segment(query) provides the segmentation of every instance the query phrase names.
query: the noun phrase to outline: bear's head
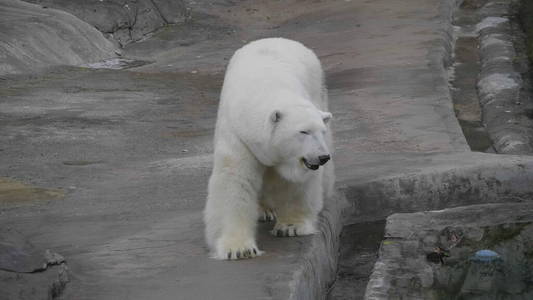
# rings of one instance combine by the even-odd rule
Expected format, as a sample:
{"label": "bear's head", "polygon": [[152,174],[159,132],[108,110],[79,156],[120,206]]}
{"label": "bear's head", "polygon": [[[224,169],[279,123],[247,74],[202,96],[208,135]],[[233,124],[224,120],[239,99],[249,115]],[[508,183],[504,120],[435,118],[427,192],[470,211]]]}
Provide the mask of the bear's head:
{"label": "bear's head", "polygon": [[328,121],[332,118],[331,113],[321,111],[310,105],[300,105],[283,109],[275,110],[270,114],[269,120],[271,128],[270,141],[270,146],[276,159],[274,166],[278,173],[288,181],[299,182],[303,181],[325,164],[331,159],[331,155],[327,140]]}

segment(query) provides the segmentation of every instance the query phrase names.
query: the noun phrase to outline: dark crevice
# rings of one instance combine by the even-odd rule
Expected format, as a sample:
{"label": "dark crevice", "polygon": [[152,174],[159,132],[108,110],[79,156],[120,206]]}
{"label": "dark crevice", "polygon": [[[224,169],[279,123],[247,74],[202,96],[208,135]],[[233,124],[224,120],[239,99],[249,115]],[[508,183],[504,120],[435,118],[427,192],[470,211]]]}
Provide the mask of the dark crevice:
{"label": "dark crevice", "polygon": [[164,23],[168,25],[169,24],[171,23],[164,17],[164,16],[161,12],[160,8],[158,6],[155,2],[154,0],[150,0],[152,4],[161,18],[164,22]]}
{"label": "dark crevice", "polygon": [[339,259],[337,275],[336,279],[329,290],[327,299],[331,300],[356,299],[363,299],[368,280],[378,256],[379,247],[384,235],[385,224],[385,220],[359,223],[344,226],[340,239]]}
{"label": "dark crevice", "polygon": [[[486,128],[483,123],[482,110],[479,101],[477,86],[477,81],[480,71],[480,64],[479,43],[477,38],[471,34],[465,34],[461,32],[455,32],[458,36],[455,43],[454,52],[454,60],[450,80],[450,86],[453,104],[455,113],[468,144],[472,151],[483,152],[494,152],[493,146]],[[462,30],[470,30],[478,21],[475,17],[474,11],[485,5],[486,1],[476,1],[472,0],[463,2],[462,6],[458,10],[455,18],[453,24]]]}
{"label": "dark crevice", "polygon": [[533,65],[533,1],[529,0],[522,0],[519,7],[518,12],[518,16],[523,32],[524,30],[526,41],[526,53],[529,58],[530,65]]}

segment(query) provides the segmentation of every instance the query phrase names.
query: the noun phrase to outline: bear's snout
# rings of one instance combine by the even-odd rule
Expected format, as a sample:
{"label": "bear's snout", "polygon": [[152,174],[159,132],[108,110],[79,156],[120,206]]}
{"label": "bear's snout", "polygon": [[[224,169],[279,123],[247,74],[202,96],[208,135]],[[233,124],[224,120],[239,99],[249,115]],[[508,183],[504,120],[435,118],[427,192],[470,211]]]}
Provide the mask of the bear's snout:
{"label": "bear's snout", "polygon": [[327,163],[330,159],[330,155],[323,155],[319,156],[319,161],[320,165],[323,165]]}
{"label": "bear's snout", "polygon": [[330,159],[331,158],[330,155],[321,155],[317,157],[319,158],[310,159],[302,158],[301,160],[306,167],[311,170],[316,170],[321,166],[327,163]]}
{"label": "bear's snout", "polygon": [[311,170],[317,170],[319,168],[319,164],[306,159],[307,158],[302,158],[301,160],[305,166],[306,167]]}

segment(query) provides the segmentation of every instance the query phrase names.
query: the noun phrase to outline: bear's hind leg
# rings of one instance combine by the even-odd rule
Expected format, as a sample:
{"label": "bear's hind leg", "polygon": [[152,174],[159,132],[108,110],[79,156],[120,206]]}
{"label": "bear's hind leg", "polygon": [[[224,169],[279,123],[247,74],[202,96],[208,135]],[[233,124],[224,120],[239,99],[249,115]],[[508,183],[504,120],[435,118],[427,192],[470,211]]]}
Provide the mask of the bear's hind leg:
{"label": "bear's hind leg", "polygon": [[272,209],[269,207],[262,204],[260,204],[259,207],[259,221],[262,222],[271,222],[275,220],[276,220],[276,212]]}
{"label": "bear's hind leg", "polygon": [[314,224],[316,221],[311,218],[305,218],[307,219],[293,220],[288,219],[284,221],[278,221],[270,233],[275,236],[280,237],[286,237],[301,236],[315,234],[317,231]]}

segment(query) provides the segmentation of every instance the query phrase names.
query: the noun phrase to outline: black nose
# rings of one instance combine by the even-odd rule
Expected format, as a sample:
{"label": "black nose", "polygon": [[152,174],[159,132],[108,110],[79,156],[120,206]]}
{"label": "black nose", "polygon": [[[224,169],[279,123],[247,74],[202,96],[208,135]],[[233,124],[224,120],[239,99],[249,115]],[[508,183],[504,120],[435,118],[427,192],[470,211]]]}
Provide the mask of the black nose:
{"label": "black nose", "polygon": [[327,163],[330,159],[330,155],[323,155],[319,156],[319,159],[320,165],[323,165]]}

